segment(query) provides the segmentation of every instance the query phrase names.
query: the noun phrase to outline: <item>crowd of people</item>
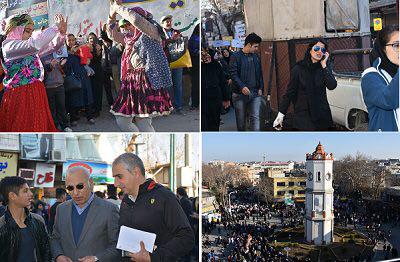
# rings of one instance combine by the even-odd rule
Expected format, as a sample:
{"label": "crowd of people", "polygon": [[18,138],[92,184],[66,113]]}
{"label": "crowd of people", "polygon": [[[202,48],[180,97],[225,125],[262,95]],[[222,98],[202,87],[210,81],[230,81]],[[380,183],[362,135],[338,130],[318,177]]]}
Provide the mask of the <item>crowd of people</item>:
{"label": "crowd of people", "polygon": [[[286,228],[296,228],[304,226],[305,205],[299,204],[290,207],[280,202],[275,204],[260,202],[254,190],[236,191],[232,205],[224,207],[220,205],[221,219],[203,219],[203,246],[203,250],[202,261],[303,261],[311,258],[299,258],[287,257],[285,250],[275,248],[274,244],[280,237],[279,233]],[[400,216],[396,208],[386,203],[358,198],[347,198],[339,193],[334,198],[335,227],[353,229],[363,235],[375,246],[374,252],[383,251],[382,259],[398,258],[398,249],[393,245],[397,242],[392,239],[393,230],[397,230],[400,223]],[[373,253],[356,256],[354,261],[363,257],[369,261],[373,258]],[[289,236],[285,237],[294,239],[297,235]],[[214,239],[210,238],[213,234]]]}
{"label": "crowd of people", "polygon": [[[84,115],[89,124],[94,124],[103,111],[103,100],[104,92],[111,113],[115,116],[116,122],[121,131],[155,131],[151,121],[153,117],[175,113],[183,115],[183,77],[184,67],[190,68],[191,79],[191,110],[197,110],[199,106],[199,27],[198,25],[187,43],[181,33],[172,27],[173,16],[169,15],[162,17],[160,21],[154,21],[152,14],[138,7],[130,8],[121,5],[121,0],[115,0],[110,5],[110,14],[99,35],[92,33],[85,36],[68,33],[67,20],[61,13],[55,16],[54,25],[34,31],[34,23],[31,17],[26,14],[13,16],[8,19],[4,36],[1,36],[1,65],[0,75],[2,84],[0,88],[0,131],[24,132],[22,131],[51,132],[59,130],[69,132],[79,124],[78,120]],[[176,57],[172,57],[171,53],[177,50],[179,43],[184,43],[191,56],[191,64],[178,65],[171,69],[170,65]],[[116,21],[117,13],[121,16],[122,20]]]}
{"label": "crowd of people", "polygon": [[[144,166],[142,161],[137,155],[130,153],[125,153],[116,158],[113,163],[114,187],[109,187],[108,200],[102,191],[93,192],[94,183],[90,176],[89,170],[83,165],[77,165],[68,169],[66,175],[65,188],[56,188],[57,201],[49,208],[45,202],[34,198],[26,180],[19,176],[5,177],[0,182],[0,193],[1,197],[0,214],[0,256],[2,261],[87,261],[196,261],[198,257],[198,246],[194,232],[198,231],[198,201],[192,201],[188,196],[184,188],[178,188],[176,196],[170,190],[150,179],[146,179]],[[140,252],[128,252],[116,248],[118,237],[121,226],[154,233],[156,237],[153,250],[146,249],[143,242],[140,243]],[[124,192],[117,195],[116,188],[120,188]]]}
{"label": "crowd of people", "polygon": [[[286,252],[280,248],[276,248],[274,244],[277,239],[276,232],[287,227],[296,227],[303,224],[302,214],[305,209],[301,206],[285,207],[287,206],[279,204],[275,205],[259,202],[257,197],[254,191],[240,191],[235,194],[235,199],[230,207],[220,207],[222,215],[221,221],[213,221],[203,220],[203,249],[206,248],[210,250],[209,252],[203,252],[203,261],[308,261],[308,258],[302,259],[298,259],[287,256]],[[218,235],[214,242],[210,241],[210,234]],[[221,255],[216,255],[215,248],[223,249]],[[227,234],[222,234],[223,230]]]}
{"label": "crowd of people", "polygon": [[[263,96],[266,84],[263,77],[259,48],[262,39],[256,33],[250,33],[245,39],[243,48],[235,52],[225,49],[213,48],[202,42],[202,99],[203,103],[202,116],[202,131],[219,131],[221,123],[221,116],[230,105],[234,106],[237,131],[260,131],[264,124],[259,121],[269,117],[261,115],[267,113],[264,109],[267,105]],[[290,72],[290,79],[285,92],[279,98],[277,115],[271,126],[276,130],[282,130],[287,112],[290,106],[294,107],[290,130],[297,131],[331,131],[335,128],[329,103],[327,97],[327,90],[334,90],[337,86],[337,82],[333,74],[333,65],[330,56],[328,43],[324,38],[310,39],[303,59],[295,63]],[[369,115],[369,123],[368,127],[370,131],[400,131],[399,124],[399,82],[398,78],[399,56],[398,26],[390,25],[380,31],[373,45],[373,56],[376,60],[370,62],[374,65],[363,72],[361,81],[362,93]]]}

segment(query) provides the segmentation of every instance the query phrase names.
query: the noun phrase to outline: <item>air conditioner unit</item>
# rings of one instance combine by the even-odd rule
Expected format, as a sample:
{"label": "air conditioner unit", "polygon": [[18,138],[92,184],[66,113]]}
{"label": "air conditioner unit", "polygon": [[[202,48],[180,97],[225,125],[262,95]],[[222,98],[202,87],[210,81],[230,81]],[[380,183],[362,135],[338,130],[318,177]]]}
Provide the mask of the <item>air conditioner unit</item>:
{"label": "air conditioner unit", "polygon": [[34,180],[35,170],[31,169],[24,169],[20,168],[19,171],[19,177],[21,177],[27,180]]}
{"label": "air conditioner unit", "polygon": [[66,161],[64,152],[59,150],[52,150],[51,152],[50,150],[49,158],[48,160],[52,162],[64,162]]}

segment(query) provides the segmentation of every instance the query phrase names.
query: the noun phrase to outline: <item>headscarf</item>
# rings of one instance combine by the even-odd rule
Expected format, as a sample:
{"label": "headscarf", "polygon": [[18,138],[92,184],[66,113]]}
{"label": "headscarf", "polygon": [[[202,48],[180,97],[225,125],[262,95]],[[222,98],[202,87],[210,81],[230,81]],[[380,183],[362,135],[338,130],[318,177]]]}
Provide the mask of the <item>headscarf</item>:
{"label": "headscarf", "polygon": [[375,42],[374,40],[373,51],[374,55],[379,57],[381,60],[380,68],[384,69],[387,73],[388,72],[391,77],[394,77],[398,70],[399,66],[391,62],[388,58],[385,52],[384,53],[385,46],[382,46],[381,41],[380,43],[379,38],[376,38]]}
{"label": "headscarf", "polygon": [[[121,73],[122,75],[126,75],[129,68],[129,64],[130,64],[129,60],[131,56],[134,43],[139,39],[142,34],[140,30],[133,26],[133,31],[129,31],[129,32],[125,34],[124,41],[126,45],[126,49],[123,55],[122,60],[123,62],[121,68]],[[133,7],[128,10],[132,10],[146,19],[150,21],[153,17],[151,13],[139,7]]]}
{"label": "headscarf", "polygon": [[[34,24],[34,23],[31,17],[27,14],[23,14],[21,15],[17,15],[10,17],[7,23],[5,30],[7,37],[11,34],[14,29],[22,27],[23,28],[29,24]],[[15,33],[14,37],[19,35]]]}

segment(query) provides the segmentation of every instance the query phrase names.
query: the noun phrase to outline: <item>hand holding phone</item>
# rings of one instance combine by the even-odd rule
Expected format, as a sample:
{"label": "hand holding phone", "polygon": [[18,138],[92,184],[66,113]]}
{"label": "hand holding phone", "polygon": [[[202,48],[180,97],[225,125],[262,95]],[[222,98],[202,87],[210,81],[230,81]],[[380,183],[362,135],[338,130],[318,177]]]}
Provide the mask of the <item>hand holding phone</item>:
{"label": "hand holding phone", "polygon": [[322,67],[325,68],[326,66],[327,61],[329,57],[329,53],[327,52],[326,51],[325,55],[323,55],[320,62]]}

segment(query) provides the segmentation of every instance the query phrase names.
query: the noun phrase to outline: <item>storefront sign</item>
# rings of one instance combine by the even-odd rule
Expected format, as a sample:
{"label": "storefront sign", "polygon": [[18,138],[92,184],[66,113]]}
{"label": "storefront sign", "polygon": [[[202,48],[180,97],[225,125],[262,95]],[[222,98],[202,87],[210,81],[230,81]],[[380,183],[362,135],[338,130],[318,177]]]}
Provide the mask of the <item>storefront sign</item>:
{"label": "storefront sign", "polygon": [[5,177],[8,176],[16,176],[17,174],[17,170],[18,154],[13,153],[1,152],[0,153],[0,180]]}
{"label": "storefront sign", "polygon": [[34,187],[45,188],[45,187],[49,188],[54,187],[55,173],[56,166],[54,164],[38,163],[36,165]]}
{"label": "storefront sign", "polygon": [[114,179],[112,175],[111,165],[104,163],[87,162],[83,161],[70,160],[63,164],[63,167],[62,180],[65,181],[66,173],[69,168],[76,166],[81,166],[87,169],[89,172],[95,184],[110,184],[114,183]]}

